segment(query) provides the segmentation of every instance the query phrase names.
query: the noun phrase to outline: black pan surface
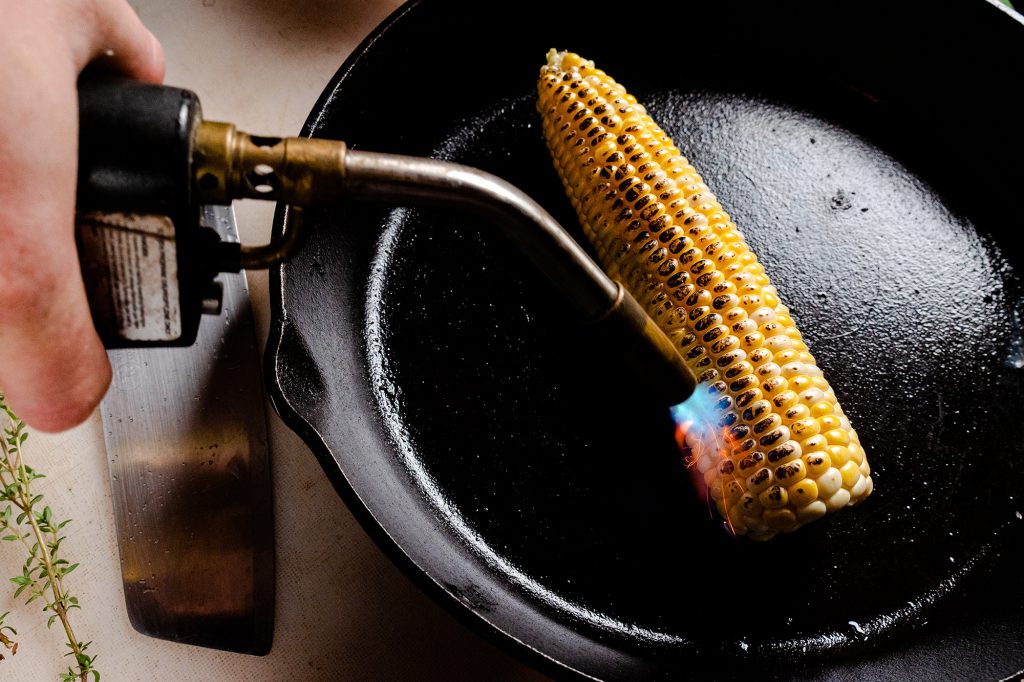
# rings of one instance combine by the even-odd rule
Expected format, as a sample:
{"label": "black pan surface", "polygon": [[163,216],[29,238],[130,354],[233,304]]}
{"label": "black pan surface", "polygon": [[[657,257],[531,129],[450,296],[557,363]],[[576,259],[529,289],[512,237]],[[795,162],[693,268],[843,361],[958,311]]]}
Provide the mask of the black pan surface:
{"label": "black pan surface", "polygon": [[393,16],[343,66],[311,114],[305,133],[346,140],[355,148],[443,158],[489,170],[527,191],[582,240],[545,148],[533,104],[534,80],[549,46],[581,52],[628,86],[701,171],[760,256],[860,434],[874,469],[876,493],[863,505],[764,544],[731,538],[695,493],[676,449],[668,411],[648,408],[529,264],[491,226],[453,212],[354,205],[312,214],[313,234],[303,253],[276,273],[268,375],[276,408],[312,448],[336,486],[373,536],[418,583],[480,631],[551,672],[609,678],[677,676],[724,678],[756,671],[767,677],[899,677],[924,673],[997,680],[1024,668],[1023,521],[1024,300],[1017,235],[1024,225],[1020,164],[1024,150],[1014,95],[1024,81],[1024,24],[993,2],[964,0],[928,10],[879,1],[779,8],[776,4],[705,3],[614,16],[576,3],[409,3]]}

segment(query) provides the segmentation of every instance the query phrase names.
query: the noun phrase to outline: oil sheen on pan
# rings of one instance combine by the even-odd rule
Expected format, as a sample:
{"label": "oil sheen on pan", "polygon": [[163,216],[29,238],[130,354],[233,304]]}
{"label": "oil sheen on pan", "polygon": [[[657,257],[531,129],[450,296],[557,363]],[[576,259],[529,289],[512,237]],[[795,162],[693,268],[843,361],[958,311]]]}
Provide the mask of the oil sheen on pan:
{"label": "oil sheen on pan", "polygon": [[[580,627],[673,647],[741,653],[801,652],[861,645],[923,621],[928,607],[948,594],[997,548],[999,533],[1015,516],[1005,465],[977,424],[1012,419],[1012,405],[991,405],[987,386],[1020,379],[1005,370],[1023,365],[1017,278],[996,247],[950,210],[923,179],[870,141],[811,112],[768,99],[705,91],[634,92],[701,173],[768,269],[872,457],[878,487],[869,504],[761,544],[732,538],[693,489],[678,452],[668,411],[643,408],[624,381],[603,371],[610,364],[589,345],[585,330],[565,318],[542,279],[493,231],[450,213],[395,210],[379,245],[369,285],[366,337],[373,385],[382,414],[403,458],[441,519],[498,572]],[[523,95],[469,120],[457,121],[434,156],[480,167],[506,178],[540,200],[566,227],[577,224],[544,149],[532,95]]]}

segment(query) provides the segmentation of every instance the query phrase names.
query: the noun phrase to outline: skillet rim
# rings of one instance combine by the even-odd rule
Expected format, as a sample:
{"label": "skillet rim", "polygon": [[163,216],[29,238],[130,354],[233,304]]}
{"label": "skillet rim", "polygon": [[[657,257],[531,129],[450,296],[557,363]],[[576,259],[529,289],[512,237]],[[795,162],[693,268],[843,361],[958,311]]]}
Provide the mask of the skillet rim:
{"label": "skillet rim", "polygon": [[[341,465],[318,430],[290,401],[277,369],[282,352],[289,346],[285,337],[287,316],[282,265],[276,265],[269,273],[271,315],[263,365],[265,382],[271,403],[280,418],[311,450],[340,497],[371,539],[409,580],[454,618],[503,652],[545,674],[557,678],[598,679],[540,651],[493,623],[439,582],[413,560],[375,517],[346,477]],[[380,23],[351,53],[331,78],[314,104],[301,130],[301,137],[313,137],[328,106],[339,96],[349,76],[365,58],[378,40],[386,35],[409,14],[423,4],[423,0],[407,0]],[[642,666],[642,657],[606,644],[583,632],[578,635],[625,658],[634,660]],[[288,218],[287,206],[277,204],[272,230],[275,237],[280,235]],[[999,0],[983,0],[1023,26],[1024,15],[1006,6]]]}

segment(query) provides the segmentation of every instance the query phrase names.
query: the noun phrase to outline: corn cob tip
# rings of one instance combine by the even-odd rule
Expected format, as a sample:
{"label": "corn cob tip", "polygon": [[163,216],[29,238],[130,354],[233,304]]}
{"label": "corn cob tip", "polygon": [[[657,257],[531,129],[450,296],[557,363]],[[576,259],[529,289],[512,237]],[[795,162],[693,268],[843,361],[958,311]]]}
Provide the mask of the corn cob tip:
{"label": "corn cob tip", "polygon": [[563,56],[566,55],[564,51],[559,51],[553,47],[547,52],[546,59],[547,63],[546,66],[555,69],[560,69]]}
{"label": "corn cob tip", "polygon": [[592,69],[596,68],[594,62],[583,58],[578,54],[567,51],[560,51],[555,48],[551,48],[547,53],[546,58],[546,63],[541,70],[541,75],[583,68]]}

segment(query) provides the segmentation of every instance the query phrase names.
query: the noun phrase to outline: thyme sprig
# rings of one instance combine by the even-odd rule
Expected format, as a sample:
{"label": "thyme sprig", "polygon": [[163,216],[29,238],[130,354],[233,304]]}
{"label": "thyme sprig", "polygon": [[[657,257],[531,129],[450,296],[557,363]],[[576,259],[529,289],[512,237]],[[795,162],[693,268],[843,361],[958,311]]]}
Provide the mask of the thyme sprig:
{"label": "thyme sprig", "polygon": [[[0,540],[21,545],[27,555],[20,574],[9,579],[17,586],[15,598],[27,594],[26,604],[41,599],[44,613],[49,611],[48,628],[59,620],[67,637],[68,656],[74,657],[74,662],[60,678],[62,682],[87,682],[90,675],[98,682],[101,674],[95,667],[96,656],[86,653],[92,642],[82,642],[74,635],[68,612],[80,608],[78,599],[67,591],[63,580],[80,565],[71,563],[60,555],[60,547],[66,537],[60,533],[72,520],[57,520],[48,505],[42,505],[43,495],[33,493],[31,483],[45,476],[24,463],[22,448],[29,435],[25,425],[6,404],[4,396],[0,392],[0,423],[5,422],[0,440]],[[5,636],[4,631],[17,632],[4,624],[6,612],[0,618],[0,643],[15,653],[18,645]]]}

